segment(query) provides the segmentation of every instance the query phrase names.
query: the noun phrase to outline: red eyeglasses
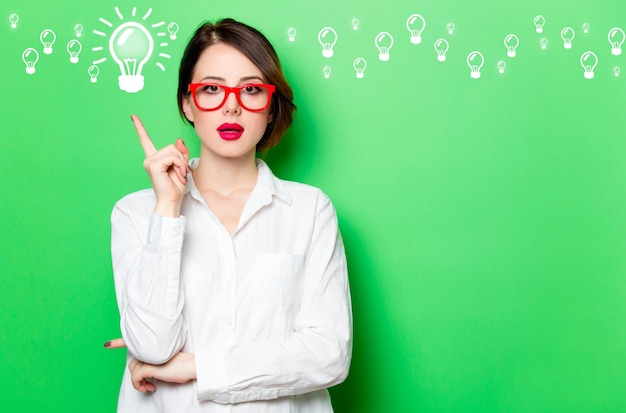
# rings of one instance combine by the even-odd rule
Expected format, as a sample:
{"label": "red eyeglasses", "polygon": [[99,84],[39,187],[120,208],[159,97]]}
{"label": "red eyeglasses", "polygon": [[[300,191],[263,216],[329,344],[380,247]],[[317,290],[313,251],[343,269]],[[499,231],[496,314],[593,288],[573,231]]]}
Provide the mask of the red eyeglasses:
{"label": "red eyeglasses", "polygon": [[189,88],[195,104],[200,109],[206,111],[214,111],[220,109],[225,103],[230,94],[234,93],[240,106],[249,111],[254,112],[259,112],[268,108],[270,104],[272,95],[275,90],[275,86],[268,84],[246,84],[241,86],[233,87],[212,83],[190,83]]}

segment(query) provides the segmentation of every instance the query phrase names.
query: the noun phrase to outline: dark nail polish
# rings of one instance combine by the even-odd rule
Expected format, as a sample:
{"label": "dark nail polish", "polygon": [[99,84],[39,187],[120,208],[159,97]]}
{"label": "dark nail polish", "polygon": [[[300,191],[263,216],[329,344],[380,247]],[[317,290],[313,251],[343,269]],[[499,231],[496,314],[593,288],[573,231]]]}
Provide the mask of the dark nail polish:
{"label": "dark nail polish", "polygon": [[109,347],[111,346],[111,341],[108,341],[104,343],[104,347],[108,348]]}

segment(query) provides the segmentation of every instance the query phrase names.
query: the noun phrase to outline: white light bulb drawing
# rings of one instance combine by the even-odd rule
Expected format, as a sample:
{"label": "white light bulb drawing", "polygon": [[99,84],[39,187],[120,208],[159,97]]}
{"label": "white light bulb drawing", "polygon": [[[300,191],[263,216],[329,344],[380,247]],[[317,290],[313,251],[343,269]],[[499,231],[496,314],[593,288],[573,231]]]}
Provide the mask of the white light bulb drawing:
{"label": "white light bulb drawing", "polygon": [[173,22],[170,22],[167,27],[167,32],[168,30],[170,40],[176,40],[178,31],[179,31],[179,26],[177,23]]}
{"label": "white light bulb drawing", "polygon": [[367,63],[365,59],[361,57],[359,57],[354,60],[353,65],[354,68],[356,72],[356,77],[360,79],[364,77],[364,72],[367,66]]}
{"label": "white light bulb drawing", "polygon": [[584,23],[582,27],[583,27],[583,32],[584,34],[588,34],[589,32],[590,27],[589,23]]}
{"label": "white light bulb drawing", "polygon": [[82,25],[80,24],[76,24],[74,27],[74,31],[76,35],[76,37],[81,37],[84,29]]}
{"label": "white light bulb drawing", "polygon": [[109,41],[109,48],[112,57],[119,66],[121,74],[118,78],[120,89],[130,93],[134,93],[143,89],[144,83],[144,78],[141,73],[144,66],[151,56],[154,47],[154,43],[152,37],[145,27],[135,22],[126,22],[119,26],[112,34]]}
{"label": "white light bulb drawing", "polygon": [[393,46],[394,42],[393,38],[391,34],[387,32],[380,32],[375,38],[375,44],[379,51],[379,59],[382,61],[388,61],[390,58],[390,51]]}
{"label": "white light bulb drawing", "polygon": [[410,39],[411,43],[416,44],[420,44],[422,40],[421,35],[426,26],[426,22],[422,16],[418,14],[413,14],[406,20],[406,26],[410,34]]}
{"label": "white light bulb drawing", "polygon": [[609,31],[608,36],[608,40],[611,45],[611,53],[616,56],[622,55],[622,45],[626,39],[626,35],[621,28],[615,27]]}
{"label": "white light bulb drawing", "polygon": [[442,62],[446,60],[446,54],[449,49],[449,44],[445,39],[441,38],[434,43],[434,48],[437,53],[437,60]]}
{"label": "white light bulb drawing", "polygon": [[506,66],[506,62],[503,60],[499,60],[497,64],[498,70],[500,74],[503,74],[505,71]]}
{"label": "white light bulb drawing", "polygon": [[572,42],[575,36],[575,31],[570,27],[565,27],[561,32],[561,37],[564,42],[564,48],[569,49],[573,48],[572,47]]}
{"label": "white light bulb drawing", "polygon": [[77,40],[74,39],[69,41],[66,48],[70,56],[70,62],[74,64],[78,63],[79,59],[78,54],[82,51],[82,47],[81,43]]}
{"label": "white light bulb drawing", "polygon": [[519,45],[519,38],[514,34],[510,34],[506,36],[504,40],[504,44],[507,49],[507,56],[511,57],[512,58],[516,56],[516,50]]}
{"label": "white light bulb drawing", "polygon": [[295,41],[295,37],[297,32],[295,28],[294,27],[290,27],[289,29],[288,27],[287,34],[290,42],[294,42]]}
{"label": "white light bulb drawing", "polygon": [[584,77],[587,79],[594,79],[594,71],[598,63],[598,58],[596,54],[590,51],[586,51],[580,58],[580,62],[584,70]]}
{"label": "white light bulb drawing", "polygon": [[334,52],[333,48],[337,41],[338,37],[337,33],[333,28],[329,27],[324,27],[318,34],[318,40],[322,48],[322,53],[323,57],[329,58],[333,56]]}
{"label": "white light bulb drawing", "polygon": [[325,66],[323,69],[323,73],[325,78],[329,78],[332,70],[330,66]]}
{"label": "white light bulb drawing", "polygon": [[14,13],[9,16],[10,27],[13,29],[17,28],[17,24],[19,20],[19,16],[16,14]]}
{"label": "white light bulb drawing", "polygon": [[454,34],[455,25],[453,23],[449,23],[447,26],[448,34],[452,35],[453,34]]}
{"label": "white light bulb drawing", "polygon": [[31,48],[27,48],[22,55],[22,59],[26,66],[25,70],[27,74],[33,74],[37,71],[35,66],[39,59],[39,54],[35,49]]}
{"label": "white light bulb drawing", "polygon": [[621,70],[619,66],[615,66],[613,70],[614,74],[615,77],[619,77],[620,75]]}
{"label": "white light bulb drawing", "polygon": [[95,83],[97,82],[97,78],[100,72],[100,71],[97,65],[91,65],[88,69],[88,73],[90,77],[90,81],[91,83]]}
{"label": "white light bulb drawing", "polygon": [[534,19],[534,23],[536,30],[537,33],[541,33],[543,32],[543,28],[545,24],[545,18],[541,15],[537,15]]}
{"label": "white light bulb drawing", "polygon": [[351,22],[353,30],[358,30],[359,28],[360,22],[358,18],[353,18]]}
{"label": "white light bulb drawing", "polygon": [[467,57],[466,61],[468,65],[471,70],[470,76],[474,79],[480,78],[481,74],[480,70],[484,64],[484,57],[481,53],[477,51],[473,51]]}
{"label": "white light bulb drawing", "polygon": [[55,32],[49,29],[45,29],[41,34],[40,36],[40,40],[43,45],[43,50],[45,54],[51,54],[53,51],[52,47],[53,45],[56,40],[56,37]]}
{"label": "white light bulb drawing", "polygon": [[548,41],[548,39],[546,38],[541,38],[540,41],[541,48],[544,50],[547,49]]}

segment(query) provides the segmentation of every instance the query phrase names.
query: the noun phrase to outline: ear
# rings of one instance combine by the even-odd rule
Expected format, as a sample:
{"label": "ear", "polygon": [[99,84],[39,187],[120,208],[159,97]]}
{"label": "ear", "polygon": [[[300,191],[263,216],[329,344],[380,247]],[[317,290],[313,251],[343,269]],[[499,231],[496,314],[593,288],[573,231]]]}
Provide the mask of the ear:
{"label": "ear", "polygon": [[273,120],[273,111],[270,111],[268,115],[268,119],[267,124],[271,123]]}
{"label": "ear", "polygon": [[183,112],[188,120],[193,123],[194,121],[192,106],[191,102],[190,101],[191,98],[189,94],[189,96],[184,97],[182,103],[183,108]]}

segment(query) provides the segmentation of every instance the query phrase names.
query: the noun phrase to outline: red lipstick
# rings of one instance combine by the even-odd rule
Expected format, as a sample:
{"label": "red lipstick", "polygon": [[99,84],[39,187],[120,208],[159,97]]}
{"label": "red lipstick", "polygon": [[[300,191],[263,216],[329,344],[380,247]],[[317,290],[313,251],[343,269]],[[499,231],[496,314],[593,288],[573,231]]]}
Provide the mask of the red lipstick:
{"label": "red lipstick", "polygon": [[227,140],[237,140],[242,136],[244,129],[242,126],[236,123],[224,123],[217,128],[218,133],[222,139]]}

